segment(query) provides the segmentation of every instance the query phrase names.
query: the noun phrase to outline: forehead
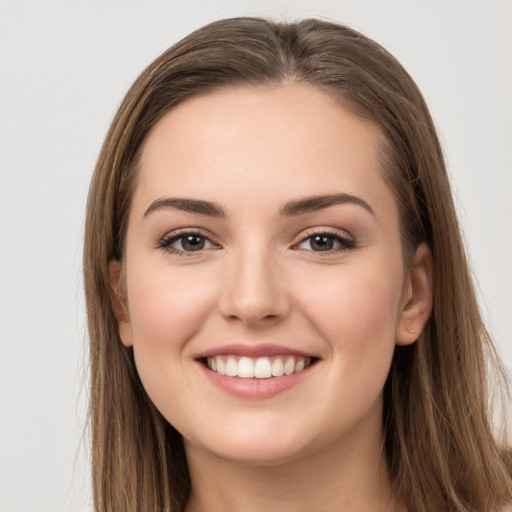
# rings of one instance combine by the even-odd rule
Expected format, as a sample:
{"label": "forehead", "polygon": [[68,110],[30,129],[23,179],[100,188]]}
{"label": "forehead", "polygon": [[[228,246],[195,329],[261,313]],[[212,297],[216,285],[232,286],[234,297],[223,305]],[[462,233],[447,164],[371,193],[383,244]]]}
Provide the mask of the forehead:
{"label": "forehead", "polygon": [[378,129],[371,123],[355,116],[344,109],[328,94],[314,87],[300,84],[288,84],[272,88],[235,88],[222,90],[189,99],[168,113],[155,125],[146,138],[141,153],[138,182],[134,200],[150,201],[165,195],[203,197],[208,200],[213,191],[216,201],[227,202],[238,196],[262,205],[273,200],[281,202],[296,195],[328,193],[339,191],[350,194],[365,195],[367,199],[375,201],[376,197],[383,192],[388,195],[379,199],[390,200],[390,193],[380,175],[379,152],[384,140]]}

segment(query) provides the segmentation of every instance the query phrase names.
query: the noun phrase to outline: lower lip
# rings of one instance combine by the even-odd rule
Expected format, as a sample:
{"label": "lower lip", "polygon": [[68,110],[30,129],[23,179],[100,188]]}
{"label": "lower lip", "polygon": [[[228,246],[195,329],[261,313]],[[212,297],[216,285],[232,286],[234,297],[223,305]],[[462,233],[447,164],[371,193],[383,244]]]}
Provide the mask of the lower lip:
{"label": "lower lip", "polygon": [[259,379],[253,378],[247,379],[236,377],[231,377],[217,373],[207,368],[200,362],[197,363],[209,380],[216,386],[226,392],[238,397],[244,398],[259,399],[270,398],[278,394],[294,387],[300,383],[312,373],[319,362],[317,361],[307,368],[299,372],[289,375],[284,375],[280,377],[273,377],[265,379]]}

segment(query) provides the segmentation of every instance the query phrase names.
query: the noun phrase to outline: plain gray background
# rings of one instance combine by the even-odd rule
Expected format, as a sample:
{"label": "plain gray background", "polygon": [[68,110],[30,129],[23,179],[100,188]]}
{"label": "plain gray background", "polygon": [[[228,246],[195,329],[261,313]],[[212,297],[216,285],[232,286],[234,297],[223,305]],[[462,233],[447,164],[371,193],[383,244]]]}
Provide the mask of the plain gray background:
{"label": "plain gray background", "polygon": [[87,369],[85,323],[81,278],[81,251],[84,210],[89,179],[106,129],[124,93],[141,70],[162,51],[195,28],[215,19],[240,15],[262,15],[281,20],[318,16],[346,23],[380,42],[404,64],[423,90],[440,131],[486,319],[508,368],[512,368],[509,321],[512,310],[512,3],[507,0],[420,0],[254,1],[60,0],[0,0],[0,165],[0,287],[0,394],[1,401],[0,446],[0,508],[1,512],[91,511],[87,442],[82,442],[87,402]]}

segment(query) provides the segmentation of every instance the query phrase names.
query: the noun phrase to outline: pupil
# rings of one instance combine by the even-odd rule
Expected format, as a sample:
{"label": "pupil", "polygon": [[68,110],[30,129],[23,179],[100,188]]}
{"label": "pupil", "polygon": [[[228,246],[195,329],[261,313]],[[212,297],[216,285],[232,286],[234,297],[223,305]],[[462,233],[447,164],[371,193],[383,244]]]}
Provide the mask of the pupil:
{"label": "pupil", "polygon": [[184,250],[189,251],[195,251],[203,249],[205,244],[204,238],[194,235],[190,235],[183,237],[182,244]]}
{"label": "pupil", "polygon": [[311,242],[312,249],[316,250],[317,251],[325,251],[329,250],[333,248],[333,240],[331,237],[320,235],[318,235],[313,238]]}

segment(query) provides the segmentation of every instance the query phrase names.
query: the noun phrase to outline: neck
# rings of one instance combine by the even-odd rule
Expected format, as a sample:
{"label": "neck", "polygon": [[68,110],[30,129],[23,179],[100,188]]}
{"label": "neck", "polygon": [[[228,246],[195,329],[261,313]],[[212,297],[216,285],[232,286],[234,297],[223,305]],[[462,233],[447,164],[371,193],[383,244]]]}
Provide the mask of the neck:
{"label": "neck", "polygon": [[381,425],[377,428],[374,421],[366,425],[362,425],[319,450],[283,462],[270,465],[258,465],[223,459],[212,453],[185,443],[191,478],[191,495],[186,512],[222,512],[227,511],[260,512],[264,510],[278,510],[284,512],[309,512],[314,509],[326,512],[393,512],[401,510],[392,499],[388,468],[383,449],[383,438]]}

